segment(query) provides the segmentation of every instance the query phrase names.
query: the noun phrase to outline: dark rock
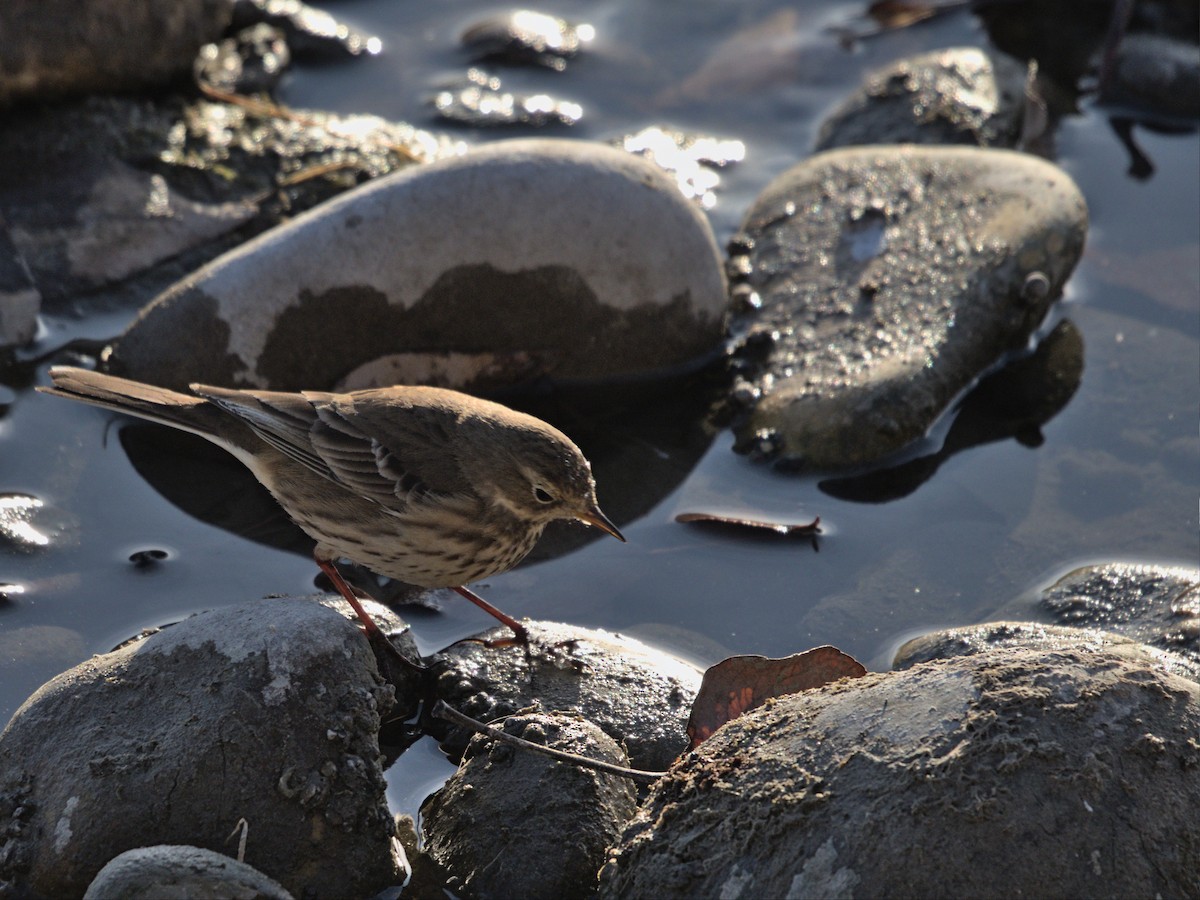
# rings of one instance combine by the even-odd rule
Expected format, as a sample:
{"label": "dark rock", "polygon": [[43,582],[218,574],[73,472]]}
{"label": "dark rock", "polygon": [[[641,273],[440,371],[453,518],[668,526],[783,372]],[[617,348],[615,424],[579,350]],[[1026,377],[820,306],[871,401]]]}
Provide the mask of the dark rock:
{"label": "dark rock", "polygon": [[201,614],[108,654],[94,657],[42,686],[18,711],[0,736],[0,821],[6,822],[0,853],[0,881],[33,896],[79,896],[107,861],[126,850],[162,843],[185,844],[222,852],[239,818],[249,822],[246,861],[297,894],[367,896],[394,882],[400,870],[392,852],[393,823],[386,805],[377,738],[381,718],[392,706],[392,687],[381,684],[371,652],[360,631],[337,613],[305,599],[262,600]]}
{"label": "dark rock", "polygon": [[1200,47],[1195,42],[1195,36],[1186,41],[1153,34],[1132,34],[1124,37],[1119,46],[1111,75],[1102,85],[1101,101],[1111,105],[1132,107],[1135,112],[1182,119],[1200,119]]}
{"label": "dark rock", "polygon": [[[761,296],[761,307],[731,319],[735,336],[768,331],[778,336],[767,353],[756,346],[746,358],[762,399],[734,426],[740,448],[809,468],[830,469],[875,464],[923,436],[958,394],[1007,353],[1026,345],[1080,257],[1086,232],[1086,208],[1077,188],[1064,172],[1039,159],[1002,150],[905,146],[842,149],[818,155],[776,178],[746,215],[742,229],[752,241],[750,286]],[[1046,280],[1039,291],[1027,287],[1036,272]]]}
{"label": "dark rock", "polygon": [[521,125],[535,127],[576,125],[583,116],[583,108],[578,103],[556,98],[545,92],[534,94],[515,93],[504,89],[500,77],[472,67],[462,80],[440,89],[433,97],[431,102],[438,117],[447,121],[474,127],[508,127]]}
{"label": "dark rock", "polygon": [[508,13],[493,15],[469,26],[463,33],[460,40],[465,49],[477,60],[497,60],[509,63],[540,65],[558,71],[564,70],[568,60],[576,56],[594,36],[594,27],[585,24],[574,25],[559,17],[528,10],[517,10]]}
{"label": "dark rock", "polygon": [[[441,653],[436,692],[441,699],[463,713],[485,723],[512,714],[536,702],[547,710],[577,713],[625,746],[634,767],[662,771],[687,747],[686,725],[693,699],[699,689],[701,673],[691,665],[620,635],[552,623],[526,622],[532,639],[528,652],[520,646],[489,647],[478,641],[463,641]],[[462,753],[471,734],[462,728],[452,728],[443,744],[450,754]],[[495,629],[482,638],[510,638],[507,629]]]}
{"label": "dark rock", "polygon": [[601,896],[845,897],[1192,896],[1200,889],[1200,686],[1141,663],[1102,652],[1005,650],[915,666],[903,672],[876,674],[781,698],[722,727],[656,785],[603,870]]}
{"label": "dark rock", "polygon": [[[427,852],[450,874],[449,889],[468,897],[579,898],[593,896],[604,855],[636,810],[633,783],[622,777],[559,761],[476,734],[467,747],[462,765],[443,788],[426,800],[421,809]],[[511,716],[502,723],[504,732],[555,749],[622,766],[629,766],[624,750],[594,724],[570,714],[534,712]]]}
{"label": "dark rock", "polygon": [[276,882],[249,865],[210,850],[187,846],[158,845],[126,851],[107,863],[87,888],[82,900],[163,900],[167,898],[187,898],[191,900],[292,900],[292,895]]}
{"label": "dark rock", "polygon": [[48,100],[68,94],[99,93],[141,89],[161,89],[165,82],[186,76],[200,47],[219,38],[232,18],[232,0],[161,0],[154,2],[119,0],[43,0],[39,2],[7,2],[0,5],[0,40],[4,48],[4,59],[0,69],[0,106],[27,100]]}
{"label": "dark rock", "polygon": [[939,144],[967,144],[980,146],[1015,147],[1020,136],[1025,103],[1026,67],[1007,55],[974,47],[955,47],[900,60],[867,75],[862,86],[823,122],[816,146],[817,151],[855,145],[895,143]]}

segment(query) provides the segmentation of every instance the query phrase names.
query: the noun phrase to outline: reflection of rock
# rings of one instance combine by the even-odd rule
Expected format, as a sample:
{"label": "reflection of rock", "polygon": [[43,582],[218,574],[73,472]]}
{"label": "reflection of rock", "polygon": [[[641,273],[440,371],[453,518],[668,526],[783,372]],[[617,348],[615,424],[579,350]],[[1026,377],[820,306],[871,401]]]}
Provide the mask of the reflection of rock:
{"label": "reflection of rock", "polygon": [[823,123],[816,147],[817,151],[854,145],[904,143],[968,145],[1014,147],[1020,134],[1025,102],[1026,68],[1007,55],[972,47],[959,47],[935,51],[899,61],[869,74],[858,92],[850,97]]}
{"label": "reflection of rock", "polygon": [[822,491],[837,498],[861,502],[884,502],[906,496],[928,480],[946,460],[961,451],[990,442],[1012,438],[1031,448],[1042,444],[1041,427],[1064,408],[1079,386],[1083,370],[1083,346],[1081,334],[1069,320],[1064,320],[1041,342],[1034,353],[1017,359],[980,381],[955,410],[953,423],[938,452],[865,474],[824,480],[819,485]]}
{"label": "reflection of rock", "polygon": [[276,882],[250,866],[222,854],[196,847],[159,845],[126,851],[106,864],[89,886],[83,900],[107,900],[118,897],[124,900],[153,900],[164,897],[227,898],[253,897],[257,900],[292,900],[292,895]]}
{"label": "reflection of rock", "polygon": [[69,93],[99,93],[143,88],[158,89],[172,80],[186,76],[201,45],[217,39],[231,20],[233,4],[225,0],[179,0],[175,2],[128,2],[124,0],[41,0],[37,2],[7,2],[0,5],[0,35],[4,35],[4,65],[0,67],[0,107],[19,100],[46,99]]}
{"label": "reflection of rock", "polygon": [[605,146],[565,141],[511,141],[487,145],[468,154],[373,182],[261,236],[186,279],[151,304],[117,342],[110,359],[113,369],[140,380],[176,388],[192,381],[283,389],[327,388],[359,366],[381,356],[414,351],[554,354],[557,378],[599,378],[671,368],[714,348],[726,293],[720,259],[708,221],[682,198],[666,176],[650,164]]}
{"label": "reflection of rock", "polygon": [[[532,648],[529,654],[511,646],[491,648],[476,641],[459,642],[444,652],[437,685],[438,696],[468,716],[485,722],[514,713],[536,701],[546,710],[576,713],[594,723],[616,741],[625,745],[635,768],[664,770],[687,745],[686,726],[691,704],[699,688],[701,673],[689,664],[621,635],[551,623],[529,622]],[[449,752],[462,752],[470,735],[461,729],[452,728],[444,743]],[[508,630],[500,629],[487,633],[492,637],[510,637]]]}
{"label": "reflection of rock", "polygon": [[105,863],[124,850],[166,842],[223,850],[239,817],[250,823],[246,860],[297,894],[369,896],[393,882],[399,871],[392,854],[393,824],[386,805],[377,738],[381,718],[392,706],[392,687],[381,684],[370,649],[359,630],[338,613],[310,600],[274,599],[206,612],[113,652],[92,658],[43,686],[18,711],[0,737],[0,820],[16,822],[0,859],[0,880],[34,896],[78,896]]}
{"label": "reflection of rock", "polygon": [[[452,876],[447,885],[456,895],[482,897],[566,898],[592,896],[606,850],[616,839],[636,808],[633,783],[619,776],[560,762],[540,754],[476,735],[467,748],[462,765],[445,786],[422,804],[421,812],[427,852]],[[597,726],[576,716],[552,712],[537,712],[508,717],[502,724],[504,732],[538,744],[620,766],[629,766],[624,749]]]}
{"label": "reflection of rock", "polygon": [[772,897],[1196,895],[1200,884],[1200,779],[1195,776],[1200,728],[1200,685],[1135,661],[1100,652],[1004,650],[915,666],[903,672],[876,674],[781,698],[724,726],[656,784],[602,873],[602,896],[711,896]]}
{"label": "reflection of rock", "polygon": [[748,258],[748,294],[731,325],[742,341],[734,365],[741,376],[732,397],[749,408],[735,424],[739,448],[809,468],[841,468],[874,463],[922,436],[955,396],[1005,353],[1023,345],[1060,293],[1081,252],[1086,231],[1086,208],[1077,188],[1065,173],[1042,160],[1002,150],[905,146],[844,149],[817,155],[776,179],[749,210],[738,242]]}

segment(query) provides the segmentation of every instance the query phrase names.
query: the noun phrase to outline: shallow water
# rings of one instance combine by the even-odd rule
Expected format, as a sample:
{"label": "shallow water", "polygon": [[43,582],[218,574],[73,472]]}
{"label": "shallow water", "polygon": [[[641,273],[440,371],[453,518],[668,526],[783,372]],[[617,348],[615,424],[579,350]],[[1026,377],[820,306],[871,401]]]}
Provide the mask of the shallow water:
{"label": "shallow water", "polygon": [[[1200,559],[1198,528],[1200,357],[1200,141],[1195,131],[1170,135],[1138,129],[1136,138],[1157,169],[1149,180],[1134,180],[1104,111],[1086,104],[1057,131],[1058,162],[1077,180],[1089,204],[1092,225],[1084,258],[1042,332],[1067,317],[1084,336],[1085,368],[1081,386],[1065,410],[1046,424],[1035,449],[1008,438],[951,455],[930,480],[902,499],[875,504],[840,501],[819,490],[817,478],[780,474],[732,453],[730,433],[721,432],[678,487],[637,520],[621,524],[629,544],[604,539],[564,557],[490,579],[480,591],[509,613],[621,630],[707,664],[734,652],[779,656],[829,642],[881,670],[902,641],[929,629],[975,622],[1013,598],[1086,561],[1117,559],[1196,565]],[[272,593],[310,593],[317,570],[304,555],[270,549],[198,521],[167,501],[136,472],[118,435],[125,421],[33,392],[28,380],[9,371],[12,402],[0,416],[0,493],[28,493],[46,502],[64,535],[44,548],[18,552],[0,545],[0,582],[24,587],[0,602],[0,723],[45,679],[149,626],[178,620],[194,611]],[[559,3],[549,11],[596,25],[598,40],[562,74],[495,66],[510,90],[545,90],[583,105],[582,123],[542,133],[605,141],[656,124],[744,141],[746,160],[724,173],[710,218],[721,242],[734,233],[742,212],[768,181],[807,154],[822,114],[857,84],[863,72],[901,56],[988,38],[966,11],[873,39],[847,52],[823,28],[858,11],[855,4],[689,3]],[[438,85],[466,69],[455,37],[489,6],[465,3],[426,5],[349,0],[332,7],[337,16],[384,39],[383,56],[347,65],[302,67],[287,83],[283,100],[291,106],[374,113],[440,130],[426,102]],[[821,516],[819,553],[808,542],[737,535],[673,522],[684,511],[737,514],[797,523]],[[416,610],[411,617],[423,649],[435,649],[490,624],[472,607],[447,593],[441,613]],[[113,336],[131,314],[112,312],[46,323],[39,349],[47,352],[73,336]],[[394,775],[392,801],[398,811],[414,811],[423,790]],[[440,766],[426,746],[401,765],[419,782]],[[472,143],[528,133],[461,129],[455,133]],[[620,493],[620,467],[602,473],[598,494]],[[129,557],[144,549],[165,550],[167,558],[138,567]],[[670,441],[647,447],[671,463]],[[221,468],[198,469],[219,488]]]}

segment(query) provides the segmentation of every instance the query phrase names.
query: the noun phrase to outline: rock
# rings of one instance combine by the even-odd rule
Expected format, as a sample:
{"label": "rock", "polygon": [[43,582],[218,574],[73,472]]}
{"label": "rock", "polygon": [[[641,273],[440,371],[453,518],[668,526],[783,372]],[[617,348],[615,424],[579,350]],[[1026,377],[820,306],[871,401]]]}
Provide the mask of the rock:
{"label": "rock", "polygon": [[[180,282],[143,311],[112,349],[110,367],[134,378],[176,388],[188,381],[279,389],[329,388],[357,367],[386,357],[432,352],[530,354],[559,379],[593,379],[675,367],[715,348],[726,294],[720,260],[708,221],[685,201],[663,173],[648,163],[602,145],[565,141],[507,141],[487,145],[466,155],[379,179],[259,237]],[[321,353],[296,352],[299,347],[321,347]]]}
{"label": "rock", "polygon": [[[455,893],[470,897],[580,898],[593,896],[604,855],[636,810],[635,789],[627,778],[572,765],[477,734],[469,743],[462,765],[443,788],[426,800],[421,809],[427,851],[452,877],[446,886]],[[623,749],[595,725],[570,714],[537,712],[512,716],[502,723],[505,733],[563,751],[622,766],[630,764]]]}
{"label": "rock", "polygon": [[126,851],[113,859],[102,868],[83,895],[84,900],[162,900],[166,898],[187,898],[191,900],[241,900],[248,897],[257,900],[292,900],[292,895],[276,882],[252,867],[222,854],[201,848],[186,846],[159,845]]}
{"label": "rock", "polygon": [[516,93],[503,89],[500,77],[473,67],[460,79],[438,90],[430,101],[438,117],[447,121],[472,127],[551,126],[573,126],[583,118],[583,106],[572,101],[560,99],[543,92],[534,94]]}
{"label": "rock", "polygon": [[141,304],[213,256],[365,179],[438,156],[459,153],[461,144],[372,116],[334,116],[317,111],[290,111],[201,100],[188,103],[170,97],[147,100],[105,96],[51,106],[21,108],[8,113],[0,133],[0,214],[6,221],[15,255],[50,313],[76,312],[81,296],[104,288],[104,300]]}
{"label": "rock", "polygon": [[273,93],[290,65],[291,57],[283,32],[264,22],[237,32],[234,36],[203,46],[194,64],[195,81],[206,90],[211,89],[228,94]]}
{"label": "rock", "polygon": [[299,59],[318,63],[339,61],[364,55],[375,55],[382,51],[382,43],[379,38],[362,33],[337,20],[329,13],[296,0],[233,0],[233,24],[235,28],[245,28],[264,23],[285,33],[289,50]]}
{"label": "rock", "polygon": [[1152,34],[1130,34],[1123,38],[1119,46],[1111,77],[1102,84],[1101,100],[1107,104],[1131,107],[1137,112],[1181,119],[1200,119],[1200,48],[1192,38],[1187,40]]}
{"label": "rock", "polygon": [[1042,160],[1004,150],[901,146],[840,149],[817,155],[776,178],[744,218],[732,264],[745,257],[742,300],[729,325],[740,341],[733,367],[738,374],[730,397],[745,407],[734,420],[738,448],[797,467],[835,469],[877,463],[923,436],[959,393],[1009,352],[1024,346],[1062,289],[1082,250],[1088,220],[1083,198],[1067,174]]}
{"label": "rock", "polygon": [[980,146],[1015,147],[1020,136],[1025,105],[1026,67],[1005,54],[976,47],[954,47],[905,58],[868,74],[859,90],[840,105],[822,125],[815,149],[819,151],[855,145],[903,143],[930,144],[970,144]]}
{"label": "rock", "polygon": [[143,89],[161,89],[166,81],[186,77],[200,46],[218,39],[232,18],[232,0],[158,0],[154,2],[130,2],[126,0],[91,0],[82,4],[72,0],[45,0],[41,2],[12,2],[0,4],[0,31],[5,49],[4,65],[0,67],[0,106],[28,100],[46,100],[73,93],[99,93]]}
{"label": "rock", "polygon": [[1166,673],[1200,682],[1200,663],[1180,654],[1156,648],[1131,638],[1093,628],[1047,625],[1034,622],[997,621],[950,629],[939,630],[908,641],[898,649],[892,665],[895,670],[907,669],[919,663],[981,653],[1002,648],[1035,649],[1046,651],[1073,650],[1084,652],[1104,651],[1109,654],[1128,658],[1156,668]]}
{"label": "rock", "polygon": [[1184,657],[1194,667],[1200,667],[1200,570],[1188,567],[1118,562],[1110,562],[1077,568],[1050,585],[1007,605],[997,613],[997,617],[1022,618],[1082,629],[1097,629],[1117,634]]}
{"label": "rock", "polygon": [[574,25],[559,17],[528,10],[517,10],[504,13],[490,15],[468,27],[461,36],[460,43],[477,60],[497,59],[506,63],[538,65],[558,71],[564,71],[568,60],[573,58],[594,38],[595,30],[590,24]]}
{"label": "rock", "polygon": [[[439,655],[436,696],[468,716],[486,722],[513,714],[537,701],[546,710],[576,713],[599,726],[605,733],[626,747],[634,768],[664,770],[687,746],[686,725],[692,702],[698,692],[702,673],[693,666],[632,639],[607,632],[544,622],[525,622],[531,637],[529,652],[514,646],[488,647],[476,640],[457,643]],[[442,743],[450,754],[462,753],[471,734],[455,727]],[[507,629],[500,627],[481,636],[486,639],[511,637]]]}
{"label": "rock", "polygon": [[1191,896],[1200,890],[1200,685],[1104,652],[1004,650],[914,666],[904,672],[875,674],[778,699],[722,727],[656,785],[602,871],[601,896],[815,897],[956,896],[994,897]]}
{"label": "rock", "polygon": [[108,654],[96,656],[45,684],[16,713],[0,737],[0,882],[33,896],[79,896],[107,861],[126,850],[163,843],[190,845],[221,852],[239,819],[249,822],[246,860],[297,895],[368,896],[393,883],[400,870],[392,850],[393,824],[386,802],[377,741],[380,719],[392,706],[392,688],[381,683],[367,641],[341,614],[304,599],[261,600],[203,613]]}

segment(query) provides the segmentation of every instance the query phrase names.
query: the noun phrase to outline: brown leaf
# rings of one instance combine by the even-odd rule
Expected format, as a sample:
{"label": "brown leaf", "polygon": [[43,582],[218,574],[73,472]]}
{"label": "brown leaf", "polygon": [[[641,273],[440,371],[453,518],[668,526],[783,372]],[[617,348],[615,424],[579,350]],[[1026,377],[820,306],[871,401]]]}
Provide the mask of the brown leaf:
{"label": "brown leaf", "polygon": [[865,675],[867,670],[854,658],[831,646],[823,646],[779,659],[753,655],[731,657],[709,668],[704,675],[701,687],[693,704],[687,730],[692,750],[725,723],[761,705],[768,699],[815,688],[840,679]]}

